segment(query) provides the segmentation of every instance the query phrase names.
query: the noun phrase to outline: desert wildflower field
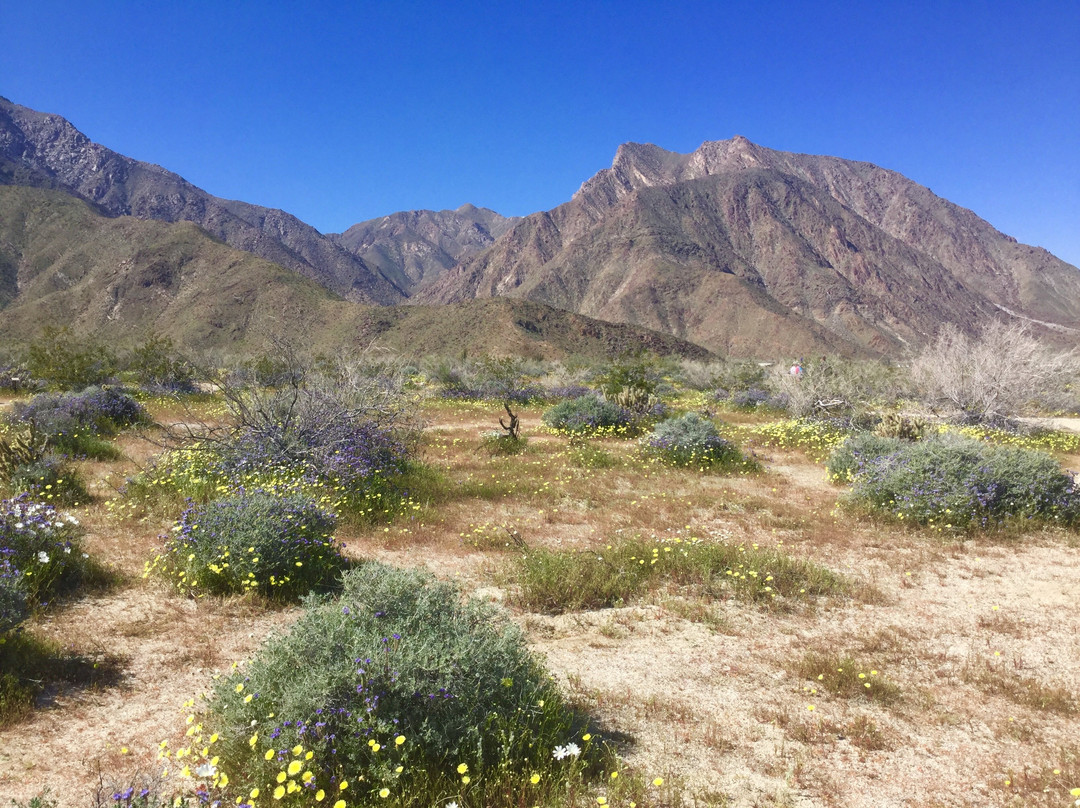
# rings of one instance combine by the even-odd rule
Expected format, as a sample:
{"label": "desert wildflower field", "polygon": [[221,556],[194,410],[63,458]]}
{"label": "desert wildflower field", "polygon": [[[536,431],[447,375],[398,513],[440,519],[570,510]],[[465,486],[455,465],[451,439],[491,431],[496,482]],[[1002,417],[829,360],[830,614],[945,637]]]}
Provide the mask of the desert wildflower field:
{"label": "desert wildflower field", "polygon": [[[1067,496],[999,516],[951,494],[918,490],[883,504],[857,499],[860,469],[893,448],[855,446],[840,479],[828,461],[849,436],[839,427],[773,413],[715,409],[647,437],[593,421],[551,421],[548,404],[515,404],[519,438],[499,434],[503,403],[417,395],[407,464],[393,438],[375,431],[349,434],[356,456],[311,456],[307,466],[259,465],[259,440],[211,456],[161,439],[167,429],[229,422],[230,411],[216,396],[142,398],[142,414],[70,461],[84,491],[67,497],[63,475],[5,503],[4,523],[12,535],[43,518],[23,575],[75,575],[53,557],[82,558],[78,585],[41,595],[0,641],[0,801],[23,806],[602,806],[1072,806],[1080,785],[1080,541]],[[1065,430],[1026,440],[984,429],[955,437],[956,446],[1041,451],[1029,474],[1080,467],[1080,440]],[[704,450],[668,451],[691,432]],[[703,410],[700,401],[674,398],[672,412]]]}

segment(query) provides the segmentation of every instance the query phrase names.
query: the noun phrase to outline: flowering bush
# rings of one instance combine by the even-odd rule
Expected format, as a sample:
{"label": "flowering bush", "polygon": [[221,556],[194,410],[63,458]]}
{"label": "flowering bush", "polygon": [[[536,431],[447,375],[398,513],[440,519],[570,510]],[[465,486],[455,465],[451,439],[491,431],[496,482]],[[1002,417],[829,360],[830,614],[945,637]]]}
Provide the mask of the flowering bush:
{"label": "flowering bush", "polygon": [[178,589],[193,593],[228,594],[255,591],[277,600],[296,600],[312,591],[325,591],[335,587],[346,562],[332,536],[336,521],[332,514],[301,494],[280,495],[257,490],[249,492],[242,491],[204,505],[191,506],[182,515],[162,554],[147,565],[146,575],[155,570],[170,578]]}
{"label": "flowering bush", "polygon": [[92,387],[77,393],[47,393],[36,396],[28,403],[14,405],[14,417],[17,422],[33,424],[34,431],[44,437],[49,447],[73,455],[81,455],[104,459],[113,459],[118,453],[112,445],[102,440],[100,436],[109,436],[121,428],[145,421],[147,417],[144,408],[125,392],[111,388]]}
{"label": "flowering bush", "polygon": [[733,443],[720,436],[713,422],[695,413],[688,413],[657,424],[652,433],[642,440],[642,448],[645,454],[678,466],[744,467],[752,464]]}
{"label": "flowering bush", "polygon": [[562,757],[596,756],[597,747],[578,747],[574,715],[563,703],[552,680],[529,650],[519,629],[489,605],[463,599],[452,584],[437,582],[430,574],[369,563],[346,574],[341,599],[312,601],[289,634],[270,639],[245,668],[218,682],[201,735],[213,731],[214,776],[234,785],[237,795],[261,794],[289,805],[315,804],[328,795],[344,795],[351,806],[394,796],[393,803],[412,804],[407,795],[469,795],[468,804],[485,805],[484,788],[496,789],[516,774],[522,784],[556,777]]}
{"label": "flowering bush", "polygon": [[807,418],[800,418],[749,427],[749,431],[760,446],[802,450],[815,460],[824,460],[850,433],[839,423],[831,419]]}
{"label": "flowering bush", "polygon": [[82,531],[74,517],[58,512],[54,507],[22,496],[0,502],[0,591],[0,631],[10,628],[21,620],[27,606],[44,605],[54,597],[77,587],[86,577],[88,563],[79,543]]}
{"label": "flowering bush", "polygon": [[946,529],[999,526],[1019,520],[1043,519],[1073,526],[1080,520],[1080,497],[1072,474],[1063,472],[1058,462],[1042,452],[990,445],[973,440],[945,436],[913,443],[863,438],[840,451],[830,469],[835,476],[846,475],[852,482],[851,500],[916,523]]}
{"label": "flowering bush", "polygon": [[627,410],[611,402],[603,400],[595,395],[588,395],[561,402],[543,413],[542,420],[545,425],[557,431],[569,433],[590,433],[608,429],[628,428],[632,422],[632,414]]}

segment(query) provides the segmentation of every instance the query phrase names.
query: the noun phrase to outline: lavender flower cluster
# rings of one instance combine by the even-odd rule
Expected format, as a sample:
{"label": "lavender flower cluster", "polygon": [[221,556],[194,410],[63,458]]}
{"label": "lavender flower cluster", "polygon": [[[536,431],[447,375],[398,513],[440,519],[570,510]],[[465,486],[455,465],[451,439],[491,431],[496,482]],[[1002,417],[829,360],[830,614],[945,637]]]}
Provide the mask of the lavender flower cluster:
{"label": "lavender flower cluster", "polygon": [[911,443],[867,439],[844,450],[851,456],[844,461],[852,486],[852,499],[886,511],[906,521],[947,529],[999,527],[1015,521],[1044,520],[1072,526],[1080,522],[1080,495],[1073,474],[1063,471],[1055,459],[1039,451],[991,445],[972,440],[956,439],[932,439]]}
{"label": "lavender flower cluster", "polygon": [[145,410],[134,398],[115,388],[90,387],[78,393],[48,393],[36,395],[29,403],[14,405],[15,419],[22,422],[33,422],[42,434],[53,436],[60,434],[87,431],[97,434],[111,434],[114,430],[146,420]]}

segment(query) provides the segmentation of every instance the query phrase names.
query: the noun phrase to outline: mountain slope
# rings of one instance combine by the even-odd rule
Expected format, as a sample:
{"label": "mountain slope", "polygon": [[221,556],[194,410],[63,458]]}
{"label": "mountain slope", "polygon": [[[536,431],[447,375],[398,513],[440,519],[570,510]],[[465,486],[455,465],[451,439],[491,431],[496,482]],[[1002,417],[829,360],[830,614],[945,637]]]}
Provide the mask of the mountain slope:
{"label": "mountain slope", "polygon": [[1017,244],[982,220],[899,175],[870,164],[772,151],[737,138],[705,145],[686,156],[648,145],[627,144],[619,148],[612,166],[588,180],[570,201],[551,211],[526,217],[486,250],[469,259],[417,295],[416,301],[445,302],[498,295],[527,298],[597,317],[667,331],[715,350],[748,353],[836,350],[892,354],[906,344],[923,342],[945,321],[969,328],[1004,308],[1067,327],[1080,325],[1080,271],[1039,249]]}
{"label": "mountain slope", "polygon": [[403,292],[359,258],[287,212],[214,197],[164,168],[128,158],[91,141],[62,117],[40,113],[0,98],[0,184],[28,186],[65,191],[93,203],[108,216],[126,216],[170,222],[191,221],[234,248],[245,250],[308,277],[349,300],[389,304],[402,300]]}
{"label": "mountain slope", "polygon": [[384,307],[347,302],[298,274],[217,241],[191,222],[167,223],[124,217],[106,217],[88,203],[59,191],[0,186],[0,341],[21,342],[33,340],[45,325],[61,325],[115,344],[136,342],[158,333],[188,348],[227,348],[243,352],[261,349],[270,335],[300,335],[310,350],[353,350],[375,343],[409,356],[483,354],[557,358],[573,355],[609,356],[645,347],[658,353],[704,358],[704,349],[664,334],[595,320],[527,301],[483,300],[445,306]]}
{"label": "mountain slope", "polygon": [[489,246],[519,219],[504,217],[488,209],[465,205],[455,210],[432,211],[424,210],[400,212],[359,223],[340,234],[329,234],[332,239],[395,283],[398,287],[411,293],[426,286],[454,265]]}

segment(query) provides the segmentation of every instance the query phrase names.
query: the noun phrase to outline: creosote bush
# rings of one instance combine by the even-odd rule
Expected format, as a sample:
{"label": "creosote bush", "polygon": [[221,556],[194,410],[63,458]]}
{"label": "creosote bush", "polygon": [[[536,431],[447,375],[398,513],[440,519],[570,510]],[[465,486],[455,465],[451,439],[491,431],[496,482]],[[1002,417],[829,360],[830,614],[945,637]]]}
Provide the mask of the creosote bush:
{"label": "creosote bush", "polygon": [[915,443],[863,435],[837,450],[828,466],[833,479],[851,480],[850,501],[913,523],[947,529],[1000,527],[1038,520],[1073,526],[1080,520],[1080,499],[1073,476],[1063,471],[1056,460],[1043,452],[1010,447],[996,446],[961,437],[942,435]]}
{"label": "creosote bush", "polygon": [[336,587],[347,562],[333,538],[336,521],[334,515],[320,507],[312,500],[298,493],[284,494],[256,490],[239,492],[203,505],[193,505],[184,512],[161,554],[148,564],[145,575],[155,572],[165,575],[179,590],[192,593],[222,595],[255,592],[275,600],[295,600],[313,591],[328,591]]}
{"label": "creosote bush", "polygon": [[376,803],[384,799],[398,805],[429,805],[452,797],[471,805],[509,804],[508,790],[530,800],[578,767],[598,761],[601,750],[562,699],[553,681],[529,650],[519,629],[491,605],[463,599],[458,589],[424,572],[403,570],[371,562],[346,573],[340,598],[308,600],[304,614],[288,634],[270,639],[247,665],[219,682],[200,725],[202,741],[191,744],[197,750],[212,730],[212,745],[202,754],[215,757],[215,783],[225,780],[237,796],[249,797],[253,791],[286,805],[331,804],[342,795],[349,805]]}
{"label": "creosote bush", "polygon": [[650,434],[642,439],[642,452],[649,457],[654,457],[673,465],[731,470],[738,469],[749,470],[757,465],[752,459],[745,457],[735,444],[721,436],[713,422],[693,412],[658,423]]}

